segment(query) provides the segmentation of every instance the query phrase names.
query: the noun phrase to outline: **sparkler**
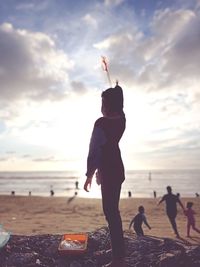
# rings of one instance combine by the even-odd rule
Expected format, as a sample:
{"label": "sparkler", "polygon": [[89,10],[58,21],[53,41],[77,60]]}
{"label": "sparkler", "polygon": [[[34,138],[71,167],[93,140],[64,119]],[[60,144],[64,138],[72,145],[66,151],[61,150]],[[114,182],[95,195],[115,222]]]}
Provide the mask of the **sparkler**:
{"label": "sparkler", "polygon": [[102,58],[102,62],[103,70],[106,71],[109,84],[112,89],[112,84],[109,71],[108,66],[107,58],[104,56],[100,57]]}

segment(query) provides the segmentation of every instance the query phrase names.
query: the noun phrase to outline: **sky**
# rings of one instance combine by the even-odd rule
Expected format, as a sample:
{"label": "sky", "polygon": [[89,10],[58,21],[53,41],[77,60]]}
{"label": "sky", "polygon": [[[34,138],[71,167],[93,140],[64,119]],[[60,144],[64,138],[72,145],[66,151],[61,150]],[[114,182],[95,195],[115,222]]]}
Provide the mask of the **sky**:
{"label": "sky", "polygon": [[126,130],[120,144],[124,165],[127,170],[180,169],[199,169],[200,151],[200,74],[200,0],[77,0],[9,0],[0,2],[0,171],[28,171],[75,170],[85,173],[88,148],[94,122],[101,114],[101,92],[109,87],[106,72],[102,70],[101,56],[107,57],[113,87],[117,78],[124,92],[124,108],[127,120]]}

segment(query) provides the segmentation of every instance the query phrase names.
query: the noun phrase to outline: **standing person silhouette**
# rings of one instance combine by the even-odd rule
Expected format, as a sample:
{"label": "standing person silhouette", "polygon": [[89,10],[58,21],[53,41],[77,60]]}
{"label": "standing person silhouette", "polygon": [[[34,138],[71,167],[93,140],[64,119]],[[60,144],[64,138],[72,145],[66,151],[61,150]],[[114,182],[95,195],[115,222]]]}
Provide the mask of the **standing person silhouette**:
{"label": "standing person silhouette", "polygon": [[125,266],[124,257],[125,259],[125,251],[121,218],[119,210],[119,205],[121,186],[125,179],[124,168],[118,143],[119,143],[125,129],[126,120],[123,110],[123,95],[122,88],[116,84],[116,87],[105,90],[102,94],[102,104],[101,111],[104,116],[96,120],[92,134],[87,161],[87,171],[86,175],[87,177],[84,186],[84,190],[88,192],[88,187],[91,187],[92,179],[95,172],[96,171],[97,184],[101,184],[102,204],[105,217],[108,223],[110,234],[112,250],[112,261],[108,264],[104,266],[109,267],[121,267]]}
{"label": "standing person silhouette", "polygon": [[168,193],[164,195],[160,201],[159,201],[158,205],[164,201],[166,202],[166,212],[173,229],[176,236],[178,238],[180,237],[178,232],[176,223],[177,209],[177,205],[175,204],[179,203],[183,210],[184,212],[184,207],[180,200],[178,196],[173,194],[171,186],[167,186],[167,188],[166,188]]}

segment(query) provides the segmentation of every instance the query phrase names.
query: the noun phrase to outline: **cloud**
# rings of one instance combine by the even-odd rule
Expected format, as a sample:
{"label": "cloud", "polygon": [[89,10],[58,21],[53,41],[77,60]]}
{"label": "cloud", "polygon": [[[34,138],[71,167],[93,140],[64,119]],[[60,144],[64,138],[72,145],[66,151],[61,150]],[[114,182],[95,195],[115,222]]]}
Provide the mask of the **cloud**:
{"label": "cloud", "polygon": [[117,6],[123,3],[125,0],[104,0],[104,4],[107,6],[114,6],[112,5]]}
{"label": "cloud", "polygon": [[104,52],[109,58],[112,63],[113,76],[120,75],[120,79],[128,85],[137,86],[146,91],[155,91],[167,89],[170,90],[183,90],[191,87],[194,92],[198,90],[197,86],[200,80],[199,72],[200,66],[200,17],[195,10],[181,9],[176,10],[167,8],[155,11],[154,15],[149,24],[149,28],[144,31],[135,24],[134,28],[127,27],[113,34],[99,42],[94,44],[94,47]]}
{"label": "cloud", "polygon": [[177,79],[189,80],[193,80],[199,81],[200,57],[200,45],[199,47],[200,41],[200,18],[193,13],[184,19],[188,19],[187,23],[184,28],[176,39],[176,42],[172,45],[171,49],[167,51],[164,55],[164,59],[166,63],[165,63],[163,67],[163,71],[171,74],[172,78]]}
{"label": "cloud", "polygon": [[50,161],[54,161],[54,156],[48,156],[50,157],[38,158],[33,159],[33,161],[38,162],[43,162]]}
{"label": "cloud", "polygon": [[8,160],[8,158],[4,157],[0,157],[0,162],[3,162]]}
{"label": "cloud", "polygon": [[[8,122],[12,120],[14,118],[20,115],[20,110],[22,105],[18,105],[14,102],[12,100],[11,104],[9,101],[5,101],[7,100],[7,98],[2,99],[2,97],[1,95],[0,101],[1,105],[0,114],[0,120],[2,120],[4,126],[2,130],[0,126],[0,132],[5,132],[6,130],[6,122]],[[0,94],[1,92],[1,87],[0,89]]]}
{"label": "cloud", "polygon": [[[132,29],[125,29],[121,30],[114,34],[109,36],[109,37],[98,43],[95,43],[93,46],[98,49],[103,49],[111,51],[116,55],[120,52],[120,54],[123,54],[126,59],[126,56],[129,52],[130,50],[129,49],[135,47],[135,46],[142,37],[142,33],[138,31],[134,28]],[[131,48],[130,46],[131,44]]]}
{"label": "cloud", "polygon": [[193,86],[193,90],[197,90],[194,87],[194,80],[199,81],[198,69],[200,68],[200,27],[199,29],[200,20],[197,14],[191,10],[185,10],[181,9],[175,11],[168,9],[157,11],[151,24],[153,36],[150,39],[146,38],[142,45],[142,50],[144,54],[144,58],[147,62],[146,67],[144,67],[139,78],[139,82],[145,82],[150,83],[154,81],[155,85],[153,90],[161,90],[162,88],[175,89],[180,88],[180,90],[184,90],[183,85],[185,88]]}
{"label": "cloud", "polygon": [[16,10],[30,10],[31,8],[31,10],[35,7],[34,3],[20,3],[20,4],[16,6]]}
{"label": "cloud", "polygon": [[[0,25],[0,102],[1,106],[0,119],[4,122],[0,124],[0,136],[4,151],[16,151],[16,155],[10,155],[5,152],[0,158],[9,158],[10,164],[15,160],[15,167],[18,163],[24,168],[28,162],[34,166],[54,166],[68,161],[62,160],[65,156],[76,157],[77,153],[72,141],[77,139],[73,136],[79,133],[74,122],[80,120],[80,116],[87,118],[86,126],[82,134],[89,138],[90,123],[99,115],[100,107],[99,97],[94,96],[103,88],[108,85],[105,72],[100,69],[100,55],[108,56],[110,73],[113,84],[117,78],[124,89],[127,124],[126,138],[122,140],[127,148],[125,155],[134,153],[134,160],[142,154],[141,161],[152,158],[157,161],[160,157],[167,166],[168,159],[180,158],[184,155],[186,163],[188,154],[199,148],[199,132],[191,133],[200,128],[199,115],[200,100],[199,85],[200,54],[199,49],[200,38],[199,5],[194,6],[186,1],[159,1],[152,5],[135,1],[109,0],[75,4],[69,1],[59,4],[44,0],[45,5],[36,5],[37,1],[20,1],[17,6],[9,11],[2,9],[6,21],[12,21],[13,25],[6,23]],[[5,169],[6,162],[2,162],[2,169]],[[42,100],[51,100],[46,102],[41,104]],[[65,99],[61,102],[51,101]],[[194,156],[194,161],[199,158]],[[132,157],[130,165],[132,169]],[[80,114],[79,110],[85,111]],[[65,151],[59,154],[66,147]]]}
{"label": "cloud", "polygon": [[66,159],[57,159],[53,156],[48,156],[50,157],[36,158],[31,161],[38,162],[66,162]]}
{"label": "cloud", "polygon": [[6,153],[12,155],[16,153],[16,151],[6,151]]}
{"label": "cloud", "polygon": [[44,1],[40,1],[40,3],[35,2],[31,2],[31,1],[28,3],[23,2],[19,4],[16,5],[16,10],[23,11],[39,11],[44,10],[48,7],[49,1],[47,0],[42,0]]}
{"label": "cloud", "polygon": [[68,83],[68,71],[73,67],[73,63],[63,51],[56,48],[55,42],[46,34],[39,32],[33,32],[25,30],[15,29],[10,23],[5,23],[0,26],[0,72],[1,86],[0,88],[1,100],[5,100],[10,101],[26,97],[38,100],[46,100],[44,99],[55,100],[65,97],[66,84]]}
{"label": "cloud", "polygon": [[72,90],[74,93],[83,94],[87,92],[87,88],[85,86],[83,82],[73,81],[72,80],[71,85]]}
{"label": "cloud", "polygon": [[87,14],[82,18],[83,20],[86,24],[95,28],[97,28],[97,24],[98,26],[97,21],[91,14]]}
{"label": "cloud", "polygon": [[24,158],[30,158],[32,156],[29,154],[25,154],[21,157]]}

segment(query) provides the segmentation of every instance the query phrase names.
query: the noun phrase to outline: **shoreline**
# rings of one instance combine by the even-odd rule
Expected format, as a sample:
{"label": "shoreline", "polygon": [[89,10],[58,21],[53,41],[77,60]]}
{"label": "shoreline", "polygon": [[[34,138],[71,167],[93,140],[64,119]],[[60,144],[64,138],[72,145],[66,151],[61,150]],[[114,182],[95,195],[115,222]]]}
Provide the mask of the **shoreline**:
{"label": "shoreline", "polygon": [[[29,190],[33,196],[43,196],[47,197],[50,196],[50,191],[54,190],[54,196],[65,197],[74,195],[75,191],[77,191],[79,197],[93,198],[101,198],[100,188],[96,183],[94,178],[90,194],[84,192],[83,187],[85,177],[84,172],[76,171],[67,170],[63,171],[47,171],[39,172],[41,171],[17,172],[0,172],[0,179],[1,185],[0,190],[0,194],[10,196],[11,191],[15,191],[15,195],[29,196]],[[199,194],[197,186],[199,181],[200,171],[198,170],[187,170],[189,169],[179,170],[176,169],[172,170],[160,169],[162,170],[126,170],[126,178],[122,185],[121,192],[121,198],[128,198],[129,192],[131,193],[133,198],[150,198],[154,196],[154,190],[159,198],[166,193],[166,186],[171,184],[174,194],[180,193],[182,197],[194,197]]]}

